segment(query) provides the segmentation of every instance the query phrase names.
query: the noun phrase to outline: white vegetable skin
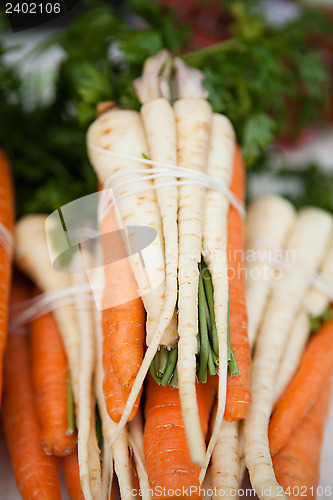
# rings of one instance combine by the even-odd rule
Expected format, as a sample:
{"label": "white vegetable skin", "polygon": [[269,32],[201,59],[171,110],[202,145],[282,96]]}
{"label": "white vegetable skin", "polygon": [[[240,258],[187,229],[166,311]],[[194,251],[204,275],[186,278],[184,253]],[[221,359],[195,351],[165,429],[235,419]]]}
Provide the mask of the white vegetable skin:
{"label": "white vegetable skin", "polygon": [[[45,227],[46,215],[29,215],[24,217],[16,224],[15,233],[15,247],[16,251],[15,260],[17,266],[35,282],[42,292],[47,292],[63,288],[70,286],[70,276],[66,273],[59,272],[53,269],[49,256],[45,232]],[[80,363],[79,354],[79,330],[74,309],[67,305],[56,308],[53,314],[57,323],[62,338],[68,361],[72,384],[74,401],[78,404]]]}
{"label": "white vegetable skin", "polygon": [[[251,388],[252,396],[252,404],[244,424],[245,450],[245,460],[249,471],[251,483],[258,496],[262,500],[288,499],[286,495],[282,495],[273,470],[269,447],[267,431],[273,404],[275,381],[290,329],[305,292],[309,284],[309,277],[308,273],[282,268],[281,289],[273,289],[267,305],[257,340],[252,368]],[[316,270],[323,257],[323,241],[329,237],[332,223],[331,218],[327,213],[319,209],[308,208],[301,210],[286,244],[286,250],[294,251],[296,259],[296,266],[302,266],[310,271]]]}
{"label": "white vegetable skin", "polygon": [[[204,478],[205,469],[209,463],[210,457],[220,433],[225,407],[227,384],[227,371],[228,367],[227,350],[227,324],[229,292],[228,287],[227,226],[227,219],[229,207],[229,200],[224,194],[211,190],[207,190],[204,202],[203,233],[203,256],[212,276],[212,280],[214,291],[214,304],[215,318],[219,344],[219,372],[218,395],[218,405],[213,432],[207,449],[205,465],[200,475],[200,481]],[[210,148],[207,163],[207,175],[229,189],[232,177],[235,145],[235,136],[233,128],[230,122],[224,115],[214,113],[212,120]]]}
{"label": "white vegetable skin", "polygon": [[[275,195],[266,195],[252,202],[248,208],[246,220],[246,232],[245,247],[247,258],[245,264],[247,280],[246,285],[246,300],[248,316],[248,335],[251,348],[253,349],[260,324],[264,312],[272,281],[274,266],[265,259],[266,255],[269,259],[269,252],[282,248],[285,242],[296,216],[295,211],[291,204],[286,200]],[[259,252],[263,258],[258,259]]]}
{"label": "white vegetable skin", "polygon": [[[175,176],[170,173],[170,175],[157,178],[154,181],[162,222],[165,250],[165,266],[166,274],[165,301],[161,315],[159,327],[163,329],[169,324],[172,317],[172,328],[166,331],[162,337],[161,344],[171,347],[177,342],[177,322],[175,310],[178,288],[177,276],[178,264],[178,227],[177,223],[178,211],[178,189]],[[148,143],[150,160],[158,161],[172,165],[177,165],[177,142],[175,117],[172,107],[166,99],[160,98],[149,101],[141,107],[141,113]],[[163,187],[166,182],[172,185]]]}
{"label": "white vegetable skin", "polygon": [[[178,351],[178,381],[180,400],[189,450],[192,461],[202,467],[205,466],[205,445],[201,429],[198,410],[195,385],[196,375],[196,359],[198,324],[198,283],[199,275],[198,264],[201,260],[202,244],[203,204],[205,191],[203,187],[198,185],[181,185],[179,189],[179,212],[178,217],[179,239],[179,284],[178,307],[178,332],[179,336]],[[206,166],[209,149],[212,114],[210,105],[202,99],[183,99],[175,102],[174,107],[177,127],[178,147],[178,162],[179,166],[203,172]]]}
{"label": "white vegetable skin", "polygon": [[[117,195],[122,196],[134,190],[139,192],[117,200],[116,211],[120,216],[119,227],[127,227],[127,241],[129,249],[136,235],[128,230],[129,227],[141,226],[153,228],[156,232],[157,236],[151,244],[142,251],[146,268],[143,268],[140,256],[135,254],[128,257],[147,313],[147,341],[151,340],[156,330],[165,299],[165,265],[163,247],[163,238],[160,214],[152,181],[146,179],[143,174],[132,173],[126,175],[127,184],[116,191]],[[87,143],[116,153],[129,155],[142,160],[142,153],[147,154],[148,148],[141,119],[139,113],[128,110],[111,110],[100,117],[89,127],[87,135]],[[149,166],[122,158],[108,156],[105,154],[88,148],[89,157],[100,181],[104,184],[111,174],[123,169],[146,169],[149,174]],[[167,327],[174,330],[169,334],[176,338],[175,323]],[[150,285],[146,278],[147,272],[150,279],[154,279],[154,285]]]}
{"label": "white vegetable skin", "polygon": [[[83,492],[86,500],[100,500],[102,493],[102,487],[100,459],[100,451],[97,444],[95,428],[95,401],[93,397],[93,375],[95,364],[94,319],[91,304],[78,296],[73,299],[75,308],[80,335],[80,341],[79,345],[80,355],[79,394],[76,414],[78,429],[78,451],[80,478]],[[91,255],[82,249],[82,259],[80,250],[75,252],[69,265],[69,270],[82,268],[82,273],[71,273],[71,280],[73,285],[83,285],[89,283],[83,266],[91,261]]]}
{"label": "white vegetable skin", "polygon": [[152,498],[151,494],[151,490],[148,479],[148,475],[145,461],[144,457],[143,440],[143,422],[142,417],[140,409],[137,414],[133,420],[128,424],[129,430],[129,442],[132,449],[137,472],[141,491],[141,495],[144,500],[149,500]]}
{"label": "white vegetable skin", "polygon": [[239,447],[239,441],[238,436],[239,426],[239,422],[228,422],[224,420],[223,421],[222,427],[215,447],[213,452],[211,469],[212,471],[212,486],[215,493],[213,499],[222,498],[226,500],[230,500],[238,498],[237,492],[239,488],[240,472]]}
{"label": "white vegetable skin", "polygon": [[[285,352],[280,367],[275,387],[275,396],[274,401],[276,402],[282,394],[293,377],[297,369],[303,352],[311,331],[308,313],[310,313],[314,316],[320,316],[328,306],[330,301],[329,297],[324,293],[316,289],[311,287],[308,291],[305,298],[304,303],[301,307],[293,324],[288,340]],[[328,283],[333,283],[333,240],[331,237],[331,241],[321,268],[321,277]],[[325,240],[322,244],[325,245]]]}

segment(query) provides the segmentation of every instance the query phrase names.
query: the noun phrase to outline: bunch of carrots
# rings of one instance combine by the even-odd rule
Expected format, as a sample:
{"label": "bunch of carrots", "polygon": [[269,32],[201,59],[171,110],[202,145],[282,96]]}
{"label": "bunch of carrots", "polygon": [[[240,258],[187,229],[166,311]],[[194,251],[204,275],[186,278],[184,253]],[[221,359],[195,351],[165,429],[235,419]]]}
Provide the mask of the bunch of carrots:
{"label": "bunch of carrots", "polygon": [[[49,250],[55,251],[44,228],[54,230],[55,216],[29,215],[20,220],[15,227],[15,264],[31,281],[15,273],[12,288],[9,334],[4,364],[2,420],[18,487],[23,498],[61,498],[56,459],[61,461],[71,498],[107,499],[115,495],[114,471],[121,498],[202,498],[201,486],[214,488],[214,498],[236,498],[246,465],[252,485],[260,499],[316,497],[319,458],[330,394],[330,376],[333,370],[333,321],[327,321],[312,337],[308,314],[319,317],[329,305],[333,272],[333,216],[312,206],[297,213],[288,202],[276,196],[261,197],[249,205],[245,222],[242,209],[245,199],[245,168],[231,123],[225,116],[212,112],[201,73],[163,51],[145,63],[142,77],[133,83],[142,106],[139,113],[104,103],[87,134],[88,153],[100,183],[98,221],[101,247],[79,244],[60,273],[52,267]],[[84,292],[91,275],[103,288],[100,312]],[[151,230],[152,243],[138,252],[138,227]],[[10,289],[10,257],[7,253],[5,286]],[[0,221],[11,231],[13,222],[8,218]],[[8,301],[4,293],[3,311],[8,312]],[[74,237],[68,228],[66,242]],[[101,251],[103,266],[96,264]]]}

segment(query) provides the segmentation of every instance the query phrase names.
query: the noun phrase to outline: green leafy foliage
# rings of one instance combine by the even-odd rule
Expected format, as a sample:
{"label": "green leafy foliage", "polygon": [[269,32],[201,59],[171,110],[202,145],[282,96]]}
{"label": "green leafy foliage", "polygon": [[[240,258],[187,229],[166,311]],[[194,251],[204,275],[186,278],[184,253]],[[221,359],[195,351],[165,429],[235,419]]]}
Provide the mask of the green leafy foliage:
{"label": "green leafy foliage", "polygon": [[[114,10],[107,1],[87,1],[87,10],[64,29],[39,46],[36,52],[42,52],[59,45],[64,51],[64,58],[58,68],[55,81],[55,99],[28,111],[24,106],[24,83],[14,67],[8,66],[4,57],[8,49],[0,45],[0,144],[6,151],[12,163],[15,176],[17,197],[17,214],[38,211],[49,212],[77,197],[85,195],[96,189],[96,180],[87,158],[85,139],[86,128],[95,116],[97,102],[111,100],[136,110],[140,106],[131,82],[141,74],[144,60],[166,46],[175,54],[181,54],[187,62],[203,71],[210,101],[215,111],[225,113],[233,122],[238,140],[243,148],[247,165],[253,169],[261,163],[267,148],[281,132],[290,136],[307,124],[325,119],[329,92],[333,88],[321,52],[310,45],[309,40],[323,34],[332,39],[330,24],[318,12],[305,8],[300,17],[281,29],[273,28],[267,24],[255,0],[229,0],[225,2],[231,39],[191,53],[186,52],[186,46],[191,27],[179,21],[177,14],[153,0],[128,0],[121,9]],[[326,184],[314,175],[313,192],[304,190],[304,198],[313,201],[316,186],[317,203],[332,207]]]}

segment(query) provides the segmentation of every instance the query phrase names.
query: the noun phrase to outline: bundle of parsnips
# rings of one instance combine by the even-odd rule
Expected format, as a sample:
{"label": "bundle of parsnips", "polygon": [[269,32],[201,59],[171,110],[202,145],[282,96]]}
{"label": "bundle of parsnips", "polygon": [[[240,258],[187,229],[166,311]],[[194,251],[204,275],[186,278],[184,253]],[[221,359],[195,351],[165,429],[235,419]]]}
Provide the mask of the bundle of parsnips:
{"label": "bundle of parsnips", "polygon": [[[187,445],[183,451],[176,449],[172,470],[182,470],[183,455],[189,450],[188,463],[197,468],[195,484],[199,485],[199,466],[203,478],[221,429],[223,414],[227,420],[236,421],[245,417],[251,399],[249,389],[250,353],[247,336],[243,278],[236,273],[231,283],[228,278],[228,267],[237,266],[234,257],[242,248],[242,203],[244,199],[244,172],[240,152],[236,149],[233,128],[226,116],[213,113],[206,99],[207,94],[202,85],[203,76],[199,71],[188,67],[179,59],[172,60],[167,52],[161,52],[154,58],[146,61],[142,77],[134,83],[142,106],[140,112],[115,107],[105,112],[90,126],[87,137],[88,152],[99,179],[106,189],[112,189],[115,201],[113,208],[118,223],[127,227],[126,246],[133,249],[136,235],[132,228],[140,226],[152,228],[156,235],[154,242],[146,249],[144,269],[139,255],[130,255],[127,270],[123,264],[106,262],[106,286],[103,319],[104,341],[104,389],[109,415],[119,422],[117,436],[129,418],[133,418],[144,380],[150,367],[154,382],[150,381],[147,396],[148,407],[151,391],[177,399],[179,418],[184,420],[184,427],[177,429]],[[207,450],[205,444],[208,421],[216,386],[219,395],[214,427]],[[154,486],[167,486],[170,471],[167,467],[160,479],[151,477]],[[210,403],[202,404],[199,397],[202,390],[211,392]],[[156,459],[152,452],[147,454],[148,474]],[[174,393],[164,386],[169,382],[179,389]],[[148,287],[144,270],[155,283]],[[133,296],[133,290],[138,286],[141,299]],[[171,424],[166,408],[163,420]],[[119,392],[122,396],[123,408],[119,408]],[[229,242],[231,262],[228,262],[227,247]],[[147,314],[146,326],[143,317],[143,307]],[[147,347],[143,357],[145,334]],[[108,228],[117,227],[114,220]],[[110,301],[121,305],[110,307]],[[115,384],[119,384],[119,391],[114,391]],[[207,412],[204,422],[202,415],[203,411]]]}

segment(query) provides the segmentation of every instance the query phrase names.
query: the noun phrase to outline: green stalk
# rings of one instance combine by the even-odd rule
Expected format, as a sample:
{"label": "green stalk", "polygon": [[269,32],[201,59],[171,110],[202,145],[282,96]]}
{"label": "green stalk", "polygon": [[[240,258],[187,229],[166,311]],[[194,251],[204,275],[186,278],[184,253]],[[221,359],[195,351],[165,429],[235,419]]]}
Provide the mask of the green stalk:
{"label": "green stalk", "polygon": [[229,373],[231,377],[238,375],[239,375],[239,370],[237,362],[232,349],[231,350],[231,358],[228,365]]}
{"label": "green stalk", "polygon": [[209,312],[211,327],[211,334],[212,348],[217,357],[219,350],[218,342],[218,338],[215,319],[214,302],[214,294],[212,282],[212,278],[208,268],[203,259],[202,258],[201,267],[203,276],[204,274],[203,282],[204,286],[205,298],[207,302]]}
{"label": "green stalk", "polygon": [[161,380],[157,375],[155,365],[155,360],[156,356],[155,356],[151,363],[150,368],[150,372],[155,382],[160,385],[161,381]]}
{"label": "green stalk", "polygon": [[75,422],[74,407],[73,394],[70,375],[69,375],[68,379],[67,388],[67,426],[66,435],[71,435],[74,433],[76,426]]}
{"label": "green stalk", "polygon": [[200,342],[201,346],[200,353],[200,362],[198,374],[198,380],[205,383],[207,380],[207,366],[210,348],[208,334],[206,315],[204,288],[203,282],[201,274],[201,266],[199,266],[199,282],[198,293],[199,315],[199,322]]}
{"label": "green stalk", "polygon": [[165,372],[168,365],[170,352],[168,349],[163,346],[160,348],[159,355],[159,362],[157,366],[157,376],[161,378],[163,377]]}
{"label": "green stalk", "polygon": [[217,375],[216,374],[217,372],[213,356],[211,349],[209,349],[208,364],[208,371],[211,376]]}
{"label": "green stalk", "polygon": [[178,377],[177,368],[175,368],[174,373],[172,379],[170,383],[170,385],[172,388],[176,388],[177,390],[178,386]]}
{"label": "green stalk", "polygon": [[199,50],[187,53],[182,55],[182,59],[191,66],[195,66],[200,65],[201,62],[206,59],[218,55],[223,52],[235,49],[240,45],[239,40],[233,38],[226,41],[219,42]]}
{"label": "green stalk", "polygon": [[178,347],[176,346],[170,350],[168,361],[168,365],[166,369],[162,379],[160,383],[164,386],[168,383],[170,379],[173,375],[176,369],[176,365],[178,356]]}

